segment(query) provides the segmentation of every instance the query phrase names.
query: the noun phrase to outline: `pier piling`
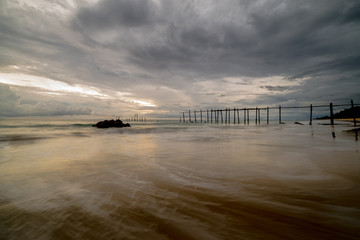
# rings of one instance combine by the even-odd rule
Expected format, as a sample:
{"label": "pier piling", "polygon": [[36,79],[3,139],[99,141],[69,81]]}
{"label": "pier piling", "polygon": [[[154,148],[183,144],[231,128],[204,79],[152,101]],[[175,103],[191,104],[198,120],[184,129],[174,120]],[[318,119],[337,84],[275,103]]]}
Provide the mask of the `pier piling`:
{"label": "pier piling", "polygon": [[246,108],[244,108],[244,126],[246,123]]}
{"label": "pier piling", "polygon": [[255,111],[255,123],[257,126],[258,122],[258,110],[256,106]]}
{"label": "pier piling", "polygon": [[281,118],[281,105],[279,105],[279,124],[281,124],[282,123]]}
{"label": "pier piling", "polygon": [[228,112],[229,112],[228,115],[228,122],[230,125],[231,121],[231,110],[229,107]]}
{"label": "pier piling", "polygon": [[233,121],[235,125],[236,121],[235,123],[236,116],[235,111],[236,111],[235,107],[233,110]]}
{"label": "pier piling", "polygon": [[260,113],[261,109],[259,107],[258,112],[258,124],[260,125],[261,124],[261,120]]}
{"label": "pier piling", "polygon": [[334,120],[333,107],[333,103],[330,103],[330,121],[331,125],[334,125]]}
{"label": "pier piling", "polygon": [[247,109],[247,123],[249,126],[249,109]]}
{"label": "pier piling", "polygon": [[354,107],[354,103],[352,99],[351,102],[351,111],[353,115],[353,122],[355,127],[357,123],[356,122],[356,112]]}
{"label": "pier piling", "polygon": [[239,109],[237,109],[237,114],[238,124],[240,124],[240,118],[239,113]]}
{"label": "pier piling", "polygon": [[[293,109],[308,109],[309,113],[309,125],[312,125],[313,119],[313,112],[314,108],[328,108],[330,111],[330,125],[334,125],[335,118],[334,111],[334,107],[347,107],[346,112],[346,117],[351,119],[354,126],[358,125],[356,118],[358,115],[357,109],[360,104],[354,104],[354,100],[351,100],[350,103],[344,104],[333,104],[333,103],[322,105],[315,105],[311,104],[306,106],[281,106],[281,105],[270,107],[261,107],[239,108],[210,109],[204,110],[188,110],[182,111],[179,120],[179,122],[187,123],[186,118],[187,118],[186,114],[188,114],[188,122],[193,124],[191,113],[193,111],[195,123],[201,122],[202,123],[220,123],[231,124],[233,121],[233,124],[240,124],[241,121],[240,116],[240,111],[243,111],[243,115],[244,125],[250,125],[250,112],[255,111],[254,117],[256,126],[261,124],[261,110],[266,110],[266,124],[270,124],[270,109],[278,110],[278,120],[279,124],[284,124],[282,121],[282,110]],[[129,121],[146,121],[146,118],[142,117],[135,113],[133,116],[129,118]],[[203,116],[203,112],[206,112],[206,116],[207,117]],[[200,112],[200,117],[196,114]]]}
{"label": "pier piling", "polygon": [[225,110],[225,125],[227,122],[227,107]]}

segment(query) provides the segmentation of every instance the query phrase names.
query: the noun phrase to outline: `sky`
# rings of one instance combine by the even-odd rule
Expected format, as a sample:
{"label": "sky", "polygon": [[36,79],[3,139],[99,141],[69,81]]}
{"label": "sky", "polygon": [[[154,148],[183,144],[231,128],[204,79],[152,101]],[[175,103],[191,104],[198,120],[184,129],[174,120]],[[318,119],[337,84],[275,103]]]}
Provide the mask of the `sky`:
{"label": "sky", "polygon": [[349,103],[352,98],[356,104],[360,102],[360,0],[220,0],[12,0],[0,0],[0,117],[61,116],[82,116],[86,117],[109,116],[129,117],[136,113],[150,118],[179,117],[182,110],[189,110],[233,107],[300,106],[310,104]]}

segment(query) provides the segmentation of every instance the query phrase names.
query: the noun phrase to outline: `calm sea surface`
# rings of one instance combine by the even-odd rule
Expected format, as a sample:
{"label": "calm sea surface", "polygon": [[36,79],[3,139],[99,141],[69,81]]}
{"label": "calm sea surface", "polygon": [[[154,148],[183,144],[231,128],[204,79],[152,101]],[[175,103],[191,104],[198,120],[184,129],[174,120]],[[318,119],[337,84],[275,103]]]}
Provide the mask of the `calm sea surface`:
{"label": "calm sea surface", "polygon": [[[156,239],[207,239],[360,239],[360,142],[355,140],[355,133],[346,131],[352,128],[348,125],[325,126],[316,122],[312,125],[296,125],[292,122],[282,125],[233,125],[181,124],[174,122],[134,123],[131,128],[113,129],[97,129],[90,126],[97,121],[72,120],[4,119],[0,121],[0,239]],[[337,138],[332,138],[333,131]]]}

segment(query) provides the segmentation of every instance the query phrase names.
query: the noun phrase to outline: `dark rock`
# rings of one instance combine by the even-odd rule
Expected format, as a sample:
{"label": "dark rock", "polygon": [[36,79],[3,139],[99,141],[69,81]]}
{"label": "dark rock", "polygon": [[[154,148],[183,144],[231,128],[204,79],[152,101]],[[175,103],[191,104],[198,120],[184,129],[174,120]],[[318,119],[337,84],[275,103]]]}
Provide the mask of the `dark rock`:
{"label": "dark rock", "polygon": [[101,128],[107,128],[114,127],[118,128],[127,127],[131,127],[129,123],[124,124],[121,120],[117,119],[118,120],[107,120],[101,121],[97,123],[95,125],[91,125],[94,127]]}
{"label": "dark rock", "polygon": [[294,122],[294,124],[301,125],[305,125],[302,123],[298,122]]}

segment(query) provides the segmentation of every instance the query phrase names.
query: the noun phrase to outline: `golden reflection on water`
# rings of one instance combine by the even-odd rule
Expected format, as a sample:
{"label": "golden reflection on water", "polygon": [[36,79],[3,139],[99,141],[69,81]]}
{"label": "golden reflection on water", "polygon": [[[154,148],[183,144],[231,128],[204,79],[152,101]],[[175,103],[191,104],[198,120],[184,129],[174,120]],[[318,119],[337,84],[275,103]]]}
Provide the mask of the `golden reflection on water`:
{"label": "golden reflection on water", "polygon": [[279,127],[275,128],[232,128],[168,129],[158,132],[152,129],[110,130],[85,129],[77,135],[73,134],[31,141],[11,142],[1,149],[0,186],[0,232],[5,239],[359,239],[360,219],[360,157],[357,144],[345,138],[333,140],[320,134],[311,135],[308,127],[302,131],[292,128]]}

